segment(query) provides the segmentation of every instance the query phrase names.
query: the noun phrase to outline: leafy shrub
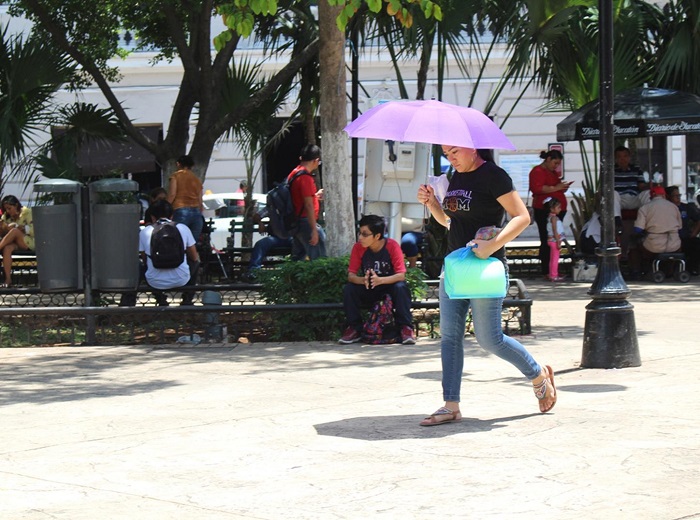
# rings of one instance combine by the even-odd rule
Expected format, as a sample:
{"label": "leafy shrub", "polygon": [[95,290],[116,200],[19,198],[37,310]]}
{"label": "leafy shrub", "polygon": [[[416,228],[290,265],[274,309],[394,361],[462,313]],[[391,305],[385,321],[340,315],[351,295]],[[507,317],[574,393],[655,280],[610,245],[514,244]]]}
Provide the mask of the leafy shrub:
{"label": "leafy shrub", "polygon": [[[261,294],[264,300],[270,304],[343,303],[343,288],[347,280],[349,256],[338,258],[323,258],[308,262],[297,262],[289,261],[272,270],[260,270],[259,280],[262,285]],[[336,339],[345,321],[344,311],[339,310],[327,311],[300,311],[278,312],[273,319],[277,323],[271,339],[289,341],[303,340],[307,341]],[[414,299],[424,298],[427,291],[424,273],[417,268],[408,269],[406,279]]]}

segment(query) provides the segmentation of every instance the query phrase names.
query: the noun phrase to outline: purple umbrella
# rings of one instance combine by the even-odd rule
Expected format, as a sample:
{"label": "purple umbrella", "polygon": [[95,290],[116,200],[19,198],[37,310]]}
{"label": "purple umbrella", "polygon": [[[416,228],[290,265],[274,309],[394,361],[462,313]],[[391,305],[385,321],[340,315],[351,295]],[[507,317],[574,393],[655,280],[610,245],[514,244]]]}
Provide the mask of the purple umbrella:
{"label": "purple umbrella", "polygon": [[365,138],[459,146],[471,148],[504,149],[515,150],[515,147],[496,124],[484,114],[476,109],[449,104],[434,100],[421,100],[417,101],[390,101],[379,104],[360,116],[344,128],[350,137]]}

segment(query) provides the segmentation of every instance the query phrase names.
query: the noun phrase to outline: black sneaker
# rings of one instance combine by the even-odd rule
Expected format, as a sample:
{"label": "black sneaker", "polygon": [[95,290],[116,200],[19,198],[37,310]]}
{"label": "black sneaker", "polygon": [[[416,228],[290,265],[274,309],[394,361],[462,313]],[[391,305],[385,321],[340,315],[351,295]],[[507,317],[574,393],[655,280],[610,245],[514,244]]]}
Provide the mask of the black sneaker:
{"label": "black sneaker", "polygon": [[361,341],[361,333],[352,327],[348,327],[345,331],[343,335],[339,340],[339,344],[349,344]]}

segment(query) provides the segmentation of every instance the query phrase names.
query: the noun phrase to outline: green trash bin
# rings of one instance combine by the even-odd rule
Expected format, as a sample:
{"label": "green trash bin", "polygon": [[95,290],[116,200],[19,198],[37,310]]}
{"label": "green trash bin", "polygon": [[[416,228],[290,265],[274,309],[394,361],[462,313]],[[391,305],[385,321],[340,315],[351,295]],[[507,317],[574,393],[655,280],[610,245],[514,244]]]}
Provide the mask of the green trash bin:
{"label": "green trash bin", "polygon": [[41,204],[32,208],[39,289],[44,292],[79,290],[83,289],[81,207],[81,183],[66,179],[49,179],[34,183],[33,192],[44,194],[39,200]]}
{"label": "green trash bin", "polygon": [[141,207],[135,196],[139,189],[138,182],[125,179],[102,179],[89,184],[92,275],[92,285],[94,289],[105,291],[114,290],[135,290],[139,282],[139,264],[138,260]]}

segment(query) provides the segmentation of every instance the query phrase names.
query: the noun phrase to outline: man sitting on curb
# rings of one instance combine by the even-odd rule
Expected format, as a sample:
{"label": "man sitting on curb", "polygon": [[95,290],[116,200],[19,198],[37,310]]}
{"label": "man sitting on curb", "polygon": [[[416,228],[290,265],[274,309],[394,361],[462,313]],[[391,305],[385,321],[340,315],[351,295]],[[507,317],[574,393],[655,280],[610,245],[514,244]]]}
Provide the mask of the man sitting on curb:
{"label": "man sitting on curb", "polygon": [[383,299],[386,294],[390,295],[393,303],[396,324],[400,327],[402,344],[415,344],[415,339],[412,326],[411,299],[410,291],[405,281],[406,269],[401,248],[395,240],[384,237],[385,224],[383,218],[375,215],[366,215],[360,220],[359,239],[351,251],[348,273],[348,281],[344,288],[343,301],[348,326],[339,342],[346,345],[362,340],[362,318],[360,309],[362,304],[372,304]]}
{"label": "man sitting on curb", "polygon": [[[151,222],[139,233],[139,249],[142,261],[141,268],[142,274],[149,286],[155,289],[154,293],[157,305],[162,306],[168,306],[167,298],[162,291],[179,288],[194,283],[200,263],[199,256],[196,249],[196,243],[191,231],[185,224],[177,223],[176,228],[182,239],[183,250],[180,264],[171,268],[158,268],[153,265],[151,246],[156,223],[172,223],[173,206],[165,199],[157,200],[149,206],[148,211],[151,217]],[[126,293],[122,299],[121,306],[134,306],[136,302],[136,293]],[[183,291],[181,305],[192,305],[194,295],[192,291]]]}

